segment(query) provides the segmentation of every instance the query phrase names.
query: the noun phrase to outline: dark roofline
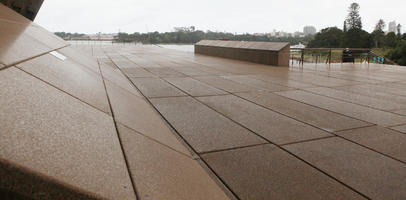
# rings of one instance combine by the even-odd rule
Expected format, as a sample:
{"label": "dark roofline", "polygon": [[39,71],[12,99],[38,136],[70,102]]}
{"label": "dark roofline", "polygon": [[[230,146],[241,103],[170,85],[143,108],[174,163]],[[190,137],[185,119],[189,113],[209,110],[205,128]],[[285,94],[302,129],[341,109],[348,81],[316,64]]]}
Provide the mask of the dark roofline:
{"label": "dark roofline", "polygon": [[18,13],[31,20],[32,21],[34,20],[37,14],[41,7],[44,0],[0,0],[0,3],[2,3],[8,7],[12,9]]}

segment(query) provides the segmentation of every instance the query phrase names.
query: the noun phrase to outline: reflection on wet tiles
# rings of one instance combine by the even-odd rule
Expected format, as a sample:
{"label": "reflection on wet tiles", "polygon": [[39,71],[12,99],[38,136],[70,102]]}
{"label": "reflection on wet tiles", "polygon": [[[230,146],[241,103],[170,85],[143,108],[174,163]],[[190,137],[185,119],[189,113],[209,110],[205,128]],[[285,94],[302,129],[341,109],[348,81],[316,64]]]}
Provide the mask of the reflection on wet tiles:
{"label": "reflection on wet tiles", "polygon": [[230,95],[224,95],[226,96],[221,96],[199,97],[198,99],[214,109],[235,121],[273,142],[277,144],[283,144],[318,138],[333,136],[326,132],[282,115],[266,109],[237,97]]}
{"label": "reflection on wet tiles", "polygon": [[197,77],[193,77],[193,78],[210,85],[217,88],[224,90],[231,93],[238,92],[240,92],[255,91],[259,89],[252,87],[235,82],[219,76],[199,76]]}
{"label": "reflection on wet tiles", "polygon": [[272,93],[264,92],[251,92],[247,93],[236,93],[236,95],[253,102],[275,111],[281,113],[298,120],[312,125],[327,131],[332,132],[350,129],[367,126],[371,124],[330,111],[313,106],[283,97]]}
{"label": "reflection on wet tiles", "polygon": [[32,74],[79,99],[90,104],[107,113],[110,113],[110,109],[108,103],[102,79],[100,75],[85,67],[74,62],[69,58],[65,60],[61,60],[51,55],[47,54],[19,64],[18,67]]}
{"label": "reflection on wet tiles", "polygon": [[218,89],[206,84],[191,78],[187,77],[188,78],[165,78],[165,80],[166,80],[180,89],[192,96],[197,96],[216,95],[227,94],[227,92]]}
{"label": "reflection on wet tiles", "polygon": [[318,95],[303,91],[296,90],[296,91],[279,92],[279,94],[288,98],[296,100],[318,107],[339,113],[345,115],[369,122],[380,125],[387,126],[392,126],[406,123],[406,117],[388,112],[386,112],[355,104],[349,103]]}
{"label": "reflection on wet tiles", "polygon": [[367,106],[378,109],[389,111],[389,110],[393,110],[406,109],[406,104],[397,103],[392,101],[393,100],[384,100],[353,93],[337,90],[329,88],[320,87],[316,88],[309,88],[304,90],[317,94],[321,95],[326,96],[348,102],[362,105]]}
{"label": "reflection on wet tiles", "polygon": [[241,75],[237,76],[222,76],[225,78],[238,83],[249,86],[264,90],[271,91],[273,92],[278,91],[291,90],[292,88],[287,87],[260,80],[250,77],[252,76],[246,75]]}
{"label": "reflection on wet tiles", "polygon": [[116,121],[125,125],[139,132],[160,142],[188,155],[191,155],[186,149],[179,141],[165,123],[160,117],[153,109],[144,99],[129,92],[115,85],[108,81],[105,81],[108,94],[114,115]]}
{"label": "reflection on wet tiles", "polygon": [[[1,95],[0,102],[0,141],[1,145],[0,154],[1,160],[21,166],[31,174],[38,175],[57,180],[58,184],[74,186],[84,192],[89,192],[110,199],[133,199],[134,197],[128,172],[116,133],[112,117],[35,78],[16,68],[13,67],[0,71],[0,91]],[[25,184],[24,180],[17,180],[13,179],[5,182],[12,183],[16,182],[18,186],[24,188]],[[45,193],[48,191],[35,191],[34,193]],[[31,185],[26,188],[34,187]],[[27,191],[18,191],[24,193]]]}
{"label": "reflection on wet tiles", "polygon": [[406,187],[406,165],[397,161],[348,141],[340,138],[331,138],[314,141],[290,145],[285,147],[291,152],[314,165],[316,167],[322,170],[372,199],[403,199],[406,195],[406,190],[403,189]]}
{"label": "reflection on wet tiles", "polygon": [[159,78],[131,78],[131,80],[138,88],[143,94],[144,96],[149,97],[166,97],[183,96],[187,96],[187,95],[175,87],[164,81]]}
{"label": "reflection on wet tiles", "polygon": [[254,147],[245,148],[222,152],[211,153],[203,155],[202,157],[236,194],[243,200],[285,199],[364,199],[364,198],[310,166],[272,145],[271,144]]}
{"label": "reflection on wet tiles", "polygon": [[396,130],[403,133],[406,133],[406,123],[405,125],[395,126],[396,127],[391,127],[391,129]]}
{"label": "reflection on wet tiles", "polygon": [[355,142],[362,145],[366,146],[379,152],[385,154],[402,161],[406,163],[406,135],[395,131],[390,130],[390,129],[378,126],[369,127],[351,130],[339,132],[335,133],[345,138]]}
{"label": "reflection on wet tiles", "polygon": [[225,200],[229,199],[224,193],[201,167],[196,161],[157,143],[134,131],[118,124],[118,129],[124,150],[127,156],[130,170],[134,180],[136,180],[136,184],[139,196],[143,199],[184,199],[205,200],[208,198],[215,200]]}
{"label": "reflection on wet tiles", "polygon": [[189,143],[198,152],[204,152],[238,147],[264,143],[266,142],[258,137],[256,135],[207,107],[194,99],[190,97],[173,97],[169,98],[159,98],[150,100],[159,111]]}

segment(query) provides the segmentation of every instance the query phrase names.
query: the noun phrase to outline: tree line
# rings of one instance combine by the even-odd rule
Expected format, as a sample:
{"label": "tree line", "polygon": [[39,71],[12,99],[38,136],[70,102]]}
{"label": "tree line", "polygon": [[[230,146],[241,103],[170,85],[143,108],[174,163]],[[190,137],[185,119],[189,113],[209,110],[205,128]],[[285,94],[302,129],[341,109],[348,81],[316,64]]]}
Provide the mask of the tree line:
{"label": "tree line", "polygon": [[256,35],[247,33],[243,34],[236,34],[224,32],[219,32],[195,30],[192,28],[184,29],[180,30],[176,30],[172,32],[158,33],[160,32],[140,33],[135,33],[131,34],[125,33],[119,33],[118,38],[118,42],[140,42],[146,44],[158,44],[181,43],[196,43],[200,41],[205,39],[212,40],[224,39],[236,41],[254,41],[277,42],[288,42],[294,45],[301,43],[307,44],[311,40],[314,38],[311,35],[303,37],[296,36],[278,37],[272,37],[268,35]]}
{"label": "tree line", "polygon": [[312,48],[380,48],[385,50],[385,56],[401,65],[406,65],[406,33],[402,35],[401,32],[401,25],[398,23],[396,32],[385,33],[384,30],[386,26],[384,20],[380,19],[377,23],[373,32],[369,33],[362,29],[361,17],[359,13],[360,7],[358,3],[352,3],[349,9],[349,13],[344,23],[343,30],[336,27],[330,27],[323,29],[315,35],[314,39],[310,41],[307,47]]}

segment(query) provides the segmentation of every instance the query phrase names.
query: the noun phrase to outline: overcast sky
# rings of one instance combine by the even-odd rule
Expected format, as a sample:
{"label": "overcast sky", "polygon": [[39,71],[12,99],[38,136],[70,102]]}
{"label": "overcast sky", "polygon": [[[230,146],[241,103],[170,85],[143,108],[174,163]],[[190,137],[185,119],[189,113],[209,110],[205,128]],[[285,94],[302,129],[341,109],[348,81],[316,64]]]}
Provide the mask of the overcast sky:
{"label": "overcast sky", "polygon": [[[355,0],[201,0],[197,1],[191,0],[45,0],[39,12],[35,21],[49,30],[54,32],[58,31],[88,33],[106,32],[115,33],[119,31],[133,33],[133,32],[172,31],[175,26],[194,26],[200,30],[223,31],[237,33],[256,33],[271,32],[275,29],[289,32],[302,31],[304,25],[313,25],[319,30],[326,27],[335,26],[342,28],[349,5]],[[404,25],[406,31],[406,0],[357,0],[361,7],[361,15],[364,29],[371,32],[380,17],[388,24],[391,20]]]}

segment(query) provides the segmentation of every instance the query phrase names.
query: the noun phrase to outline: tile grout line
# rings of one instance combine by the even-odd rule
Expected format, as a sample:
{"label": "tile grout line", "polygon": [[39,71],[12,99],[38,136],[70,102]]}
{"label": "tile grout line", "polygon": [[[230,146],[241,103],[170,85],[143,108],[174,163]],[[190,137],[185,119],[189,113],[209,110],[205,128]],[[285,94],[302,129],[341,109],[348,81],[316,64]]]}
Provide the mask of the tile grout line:
{"label": "tile grout line", "polygon": [[[343,114],[337,113],[341,115]],[[302,101],[301,103],[303,103]],[[330,112],[332,112],[331,110]],[[359,120],[358,118],[357,120]],[[362,121],[361,119],[360,121]],[[373,126],[372,124],[371,126]],[[322,109],[322,108],[321,107],[321,109]],[[324,110],[325,110],[325,109],[324,108]],[[345,116],[345,115],[344,114],[344,116]],[[354,119],[355,119],[355,118],[354,117]]]}
{"label": "tile grout line", "polygon": [[[284,144],[280,144],[280,146],[284,146],[286,145],[302,143],[311,141],[325,139],[333,137],[338,137],[347,141],[363,147],[377,153],[389,158],[400,162],[406,164],[406,162],[400,160],[394,157],[387,154],[383,153],[354,141],[350,140],[335,133],[339,132],[353,130],[371,127],[375,126],[379,126],[379,125],[369,122],[355,118],[351,117],[350,118],[368,123],[370,125],[368,125],[346,129],[334,131],[333,132],[327,131],[321,128],[290,116],[280,112],[264,106],[255,102],[239,96],[234,93],[229,92],[229,93],[234,96],[242,99],[252,103],[256,105],[277,113],[292,119],[299,122],[309,125],[313,127],[329,133],[332,135],[330,136],[324,137],[307,140]],[[295,100],[296,99],[290,99],[292,100],[314,107],[316,107],[320,109],[325,110],[327,109],[325,109]],[[264,92],[268,93],[272,93],[285,98],[290,98],[279,95],[273,92],[267,91]],[[334,113],[347,117],[350,117],[339,113],[334,112],[329,110],[328,110],[326,110]],[[226,95],[209,95],[212,96],[225,96],[229,94],[224,94]],[[218,89],[222,90],[228,93],[228,91],[218,88]],[[393,130],[391,127],[384,127],[392,130]],[[405,134],[399,131],[395,130],[394,130],[395,131],[403,134]],[[396,125],[392,127],[401,126],[403,125]],[[299,89],[301,88],[295,90],[301,90],[305,91],[307,90]],[[198,96],[191,96],[192,98],[196,97],[200,97]],[[200,103],[202,103],[209,107],[211,107],[202,102]],[[241,125],[241,124],[232,120],[233,121],[238,124]],[[214,108],[213,110],[217,112]]]}
{"label": "tile grout line", "polygon": [[296,102],[300,103],[313,107],[326,111],[330,112],[347,117],[353,119],[364,122],[368,124],[372,124],[375,125],[377,124],[360,119],[344,114],[334,111],[326,109],[327,108],[318,107],[320,106],[310,104],[305,102],[300,101],[296,99],[291,98],[277,94],[280,92],[268,92],[266,93],[271,93],[278,96],[289,99],[290,100],[296,101]]}
{"label": "tile grout line", "polygon": [[[281,97],[287,98],[294,101],[305,104],[311,106],[328,111],[345,116],[351,118],[361,121],[371,124],[379,125],[385,127],[389,127],[398,126],[400,125],[383,125],[377,124],[373,122],[366,121],[362,119],[355,118],[355,117],[340,113],[335,111],[329,110],[325,108],[320,107],[317,105],[315,105],[305,102],[295,99],[278,94],[279,92],[270,92],[273,94],[277,95]],[[335,100],[342,101],[340,102],[346,103],[355,104],[353,105],[365,107],[370,109],[387,113],[399,116],[400,117],[404,117],[404,116],[399,114],[386,111],[380,110],[366,106],[364,106],[357,104],[352,103],[336,99],[326,96],[323,96],[326,97]],[[307,90],[298,89],[295,91],[300,91],[314,95],[322,96],[324,95],[320,95],[306,91]],[[288,91],[280,91],[283,92],[290,92]]]}
{"label": "tile grout line", "polygon": [[[279,111],[272,109],[260,104],[246,98],[240,96],[236,94],[232,93],[232,95],[238,98],[240,98],[246,101],[256,105],[265,109],[279,114],[294,120],[302,123],[313,127],[328,133],[334,134],[334,132],[338,132],[336,131],[328,131],[315,125],[303,121],[295,118]],[[358,127],[353,127],[356,128],[361,128],[375,125],[375,124],[361,120],[355,118],[349,117],[349,118],[353,119],[367,123],[367,125]],[[329,111],[329,110],[324,109],[319,107],[308,104],[305,105],[307,105],[324,110],[325,111]],[[337,115],[348,117],[348,116],[337,113],[331,111],[330,112],[337,114],[339,114]],[[273,94],[275,93],[271,92],[269,92]],[[338,130],[338,131],[342,131],[343,130]],[[298,103],[302,103],[304,102],[300,102]],[[285,98],[287,98],[288,97],[283,97]],[[279,96],[281,95],[277,95]],[[351,129],[353,129],[352,127]],[[282,97],[284,96],[281,96]]]}
{"label": "tile grout line", "polygon": [[67,47],[70,46],[69,44],[49,51],[47,51],[43,53],[33,56],[23,59],[7,65],[5,63],[4,66],[0,67],[0,71],[4,70],[17,65],[24,62],[34,59],[38,57],[40,57],[54,51],[56,51]]}
{"label": "tile grout line", "polygon": [[323,137],[315,138],[304,140],[299,141],[295,142],[293,142],[281,144],[278,146],[287,146],[291,145],[304,143],[316,141],[327,139],[334,138],[338,136],[334,134],[331,134],[333,135]]}
{"label": "tile grout line", "polygon": [[265,142],[256,144],[241,146],[229,148],[224,149],[220,149],[207,151],[199,152],[200,155],[208,154],[212,153],[221,152],[230,151],[234,150],[247,148],[259,146],[271,144],[266,141]]}
{"label": "tile grout line", "polygon": [[188,158],[191,158],[191,156],[184,154],[186,153],[180,152],[180,151],[173,148],[155,139],[150,137],[150,136],[145,135],[145,134],[138,131],[120,122],[116,122],[119,124],[133,131],[142,136],[147,138],[148,139],[153,141],[165,147],[170,149],[171,150],[176,152],[177,153],[182,154],[180,155],[184,156]]}
{"label": "tile grout line", "polygon": [[[193,146],[189,144],[179,132],[168,122],[166,118],[163,117],[162,113],[160,113],[150,101],[149,99],[144,96],[140,90],[141,95],[142,94],[146,100],[159,115],[166,123],[172,130],[182,141],[189,149],[189,150],[193,152],[191,153],[198,157],[198,161],[199,160],[203,163],[206,168],[210,170],[210,171],[206,173],[212,173],[216,178],[219,181],[213,180],[215,182],[219,182],[224,186],[219,186],[227,196],[232,195],[230,198],[241,200],[237,195],[226,183],[207,163],[205,160],[203,160],[193,147]],[[136,89],[139,90],[137,86],[133,83],[111,59],[109,56],[110,59],[119,69],[127,78]]]}
{"label": "tile grout line", "polygon": [[[370,199],[370,198],[360,192],[356,190],[350,186],[340,181],[334,177],[335,176],[330,175],[314,165],[310,163],[290,152],[281,146],[273,142],[258,134],[252,130],[245,126],[225,116],[226,117],[239,125],[249,130],[269,143],[274,145],[283,151],[287,152],[288,153],[298,159],[302,161],[315,169],[321,172],[329,177],[345,186],[350,189],[364,197],[368,199]],[[211,109],[224,116],[223,114],[217,111],[210,107]],[[326,138],[320,138],[323,139],[327,139],[335,137],[333,135],[332,137]],[[207,105],[202,102],[201,103],[203,104],[207,106]]]}
{"label": "tile grout line", "polygon": [[[321,94],[304,89],[298,89],[298,90],[310,93],[310,94],[317,95],[324,97],[333,99],[339,101],[356,105],[360,106],[365,107],[379,111],[380,111],[393,114],[396,115],[402,116],[402,115],[395,113],[391,112],[391,110],[386,110],[379,108],[374,107],[367,105],[365,105],[344,100],[334,97],[329,96],[324,94]],[[358,94],[364,97],[366,97],[371,98],[375,100],[380,100],[378,99],[373,97],[369,97],[361,94]],[[333,88],[327,87],[325,87],[331,89],[335,90]],[[401,109],[401,110],[406,108],[406,107],[404,108]],[[352,94],[357,94],[355,93],[354,93]],[[340,89],[339,91],[341,91]],[[346,92],[345,90],[344,92]],[[351,93],[350,91],[349,93]]]}
{"label": "tile grout line", "polygon": [[23,71],[23,72],[28,74],[29,75],[54,88],[68,95],[73,98],[78,100],[83,103],[105,114],[109,116],[110,116],[110,113],[108,113],[85,101],[69,93],[45,80],[17,66],[12,66],[19,70]]}
{"label": "tile grout line", "polygon": [[[350,142],[368,149],[374,152],[385,156],[389,158],[406,164],[406,162],[402,161],[387,154],[383,153],[371,148],[361,144],[355,141],[350,140],[337,134],[339,132],[354,130],[371,127],[378,126],[380,125],[369,123],[369,125],[368,125],[346,129],[330,132],[322,129],[318,127],[307,123],[289,116],[282,113],[280,113],[269,108],[265,107],[261,105],[246,99],[242,97],[239,97],[247,101],[257,105],[264,108],[275,112],[288,117],[295,120],[311,126],[329,133],[333,136],[318,138],[317,138],[295,142],[285,144],[281,144],[280,146],[284,146],[286,145],[302,143],[311,141],[315,140],[324,139],[332,137],[338,137],[342,139],[346,140]],[[404,133],[394,130],[394,131],[404,134]],[[388,127],[384,127],[384,128],[388,128],[389,129]]]}
{"label": "tile grout line", "polygon": [[113,110],[108,93],[107,88],[105,83],[103,74],[102,73],[100,68],[100,64],[98,62],[99,68],[99,69],[103,82],[104,88],[106,92],[107,98],[109,105],[115,129],[117,134],[117,138],[119,142],[122,153],[126,166],[133,189],[136,199],[140,199],[139,196],[134,179],[133,180],[133,175],[129,167],[129,163],[126,155],[124,149],[121,139],[120,134],[118,130],[117,123],[114,115]]}
{"label": "tile grout line", "polygon": [[[222,96],[231,95],[244,100],[252,103],[258,106],[287,117],[294,120],[311,126],[321,130],[325,132],[331,133],[334,135],[333,133],[337,131],[330,132],[314,125],[307,123],[278,111],[275,110],[264,106],[255,102],[242,97],[237,95],[236,94],[214,86],[211,86],[222,91],[227,93],[228,94],[211,95],[197,96],[193,96],[186,92],[186,91],[182,90],[171,83],[162,78],[160,79],[163,80],[173,86],[182,91],[189,96],[193,98],[203,97],[218,96]],[[321,108],[292,99],[292,100],[317,108],[334,113],[338,114],[339,115],[351,118],[360,121],[367,123],[368,125],[363,126],[354,128],[361,128],[376,125],[374,124],[366,121],[351,117],[325,109]],[[259,92],[263,92],[275,94],[284,98],[288,98],[283,96],[279,95],[274,92],[267,90],[260,90]],[[248,93],[257,92],[259,91],[252,91],[248,92],[241,92],[242,93]],[[201,81],[192,77],[189,77],[197,81],[201,82]],[[232,82],[237,83],[239,83],[232,80],[230,80]],[[243,85],[249,86],[250,85],[242,84]],[[209,106],[203,103],[205,105],[209,107],[211,106]],[[280,91],[275,91],[278,92],[282,92]],[[338,130],[341,131],[343,130]]]}
{"label": "tile grout line", "polygon": [[[225,92],[228,94],[216,95],[205,95],[208,96],[217,96],[232,95],[250,102],[267,109],[285,116],[295,120],[312,126],[321,130],[326,131],[326,130],[320,128],[310,124],[306,123],[294,118],[274,110],[263,106],[254,102],[239,96],[234,93],[230,92],[227,91],[217,87],[213,86],[209,85]],[[290,100],[292,100],[314,107],[324,110],[341,115],[347,117],[373,125],[373,123],[369,122],[339,113],[322,108],[293,99]],[[285,90],[279,91],[270,91],[265,89],[257,88],[258,89],[263,92],[275,94],[284,98],[286,98],[290,99],[290,98],[279,95],[277,92],[282,92]],[[193,96],[186,92],[187,91],[182,90],[163,78],[159,77],[162,81],[163,80],[182,91],[193,98],[198,97],[206,97],[204,96]],[[197,81],[201,82],[200,80],[196,79],[193,77],[189,76],[189,78],[191,78]],[[235,83],[241,84],[242,83],[239,83],[232,80],[227,79],[225,79]],[[252,87],[254,87],[246,84],[242,84],[246,86]],[[302,90],[297,88],[295,88],[297,89],[293,88],[291,89],[298,90]],[[221,77],[223,76],[219,76],[217,77]],[[248,92],[252,92],[254,91],[250,91]],[[263,81],[266,82],[268,81]],[[286,90],[289,91],[291,90]]]}
{"label": "tile grout line", "polygon": [[[305,163],[311,167],[317,170],[334,180],[351,190],[357,193],[367,199],[371,199],[362,193],[358,191],[350,186],[339,180],[333,176],[324,171],[312,164],[308,162],[296,155],[279,145],[273,142],[258,134],[252,130],[245,126],[233,120],[221,113],[202,102],[192,96],[191,96],[187,93],[185,94],[187,94],[192,98],[201,103],[212,110],[235,123],[250,131],[254,134],[261,138],[269,143],[274,145],[281,150],[291,155]],[[173,85],[175,87],[182,91],[181,89]],[[172,84],[168,82],[168,83],[172,85]],[[323,138],[321,139],[325,139],[327,138]]]}
{"label": "tile grout line", "polygon": [[[264,140],[271,144],[275,145],[276,146],[283,151],[287,152],[288,153],[298,159],[312,167],[317,170],[341,184],[346,187],[355,192],[368,199],[372,199],[370,198],[348,185],[325,172],[324,171],[301,158],[290,152],[281,146],[277,144],[272,142],[264,137],[258,134],[252,130],[241,124],[233,120],[221,113],[202,102],[192,96],[187,93],[185,94],[187,94],[192,98],[201,103],[207,107],[211,109],[217,113],[239,125],[245,128]],[[165,81],[182,91],[184,91],[169,82],[163,79]],[[323,138],[321,139],[325,139],[327,138]],[[335,136],[330,137],[331,138]]]}

